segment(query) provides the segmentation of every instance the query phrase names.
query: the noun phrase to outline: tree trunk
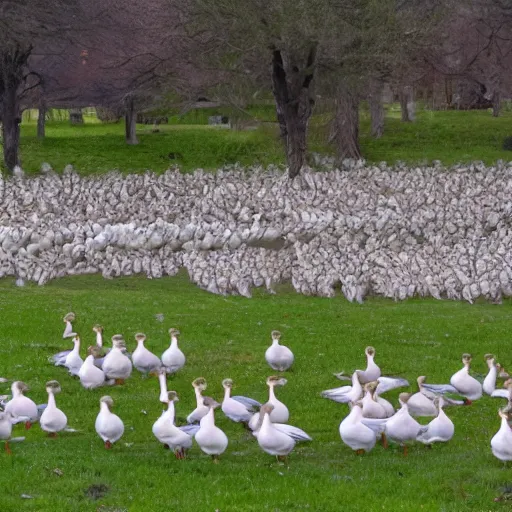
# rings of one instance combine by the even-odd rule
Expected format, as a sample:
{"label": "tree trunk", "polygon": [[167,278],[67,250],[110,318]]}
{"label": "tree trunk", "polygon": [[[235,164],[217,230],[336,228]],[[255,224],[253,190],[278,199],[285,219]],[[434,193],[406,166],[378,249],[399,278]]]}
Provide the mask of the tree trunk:
{"label": "tree trunk", "polygon": [[371,122],[371,137],[378,138],[382,137],[384,130],[384,119],[385,115],[382,96],[384,85],[381,79],[372,79],[370,83],[370,92],[368,100],[369,102]]}
{"label": "tree trunk", "polygon": [[500,113],[501,107],[501,94],[499,90],[495,90],[492,96],[492,116],[494,117],[498,117]]}
{"label": "tree trunk", "polygon": [[80,108],[73,108],[69,110],[70,123],[73,125],[77,125],[85,123],[84,122],[83,118],[82,109]]}
{"label": "tree trunk", "polygon": [[45,136],[45,131],[46,115],[47,109],[45,101],[41,101],[38,112],[37,131],[37,137],[40,138],[44,138]]}
{"label": "tree trunk", "polygon": [[314,76],[314,68],[316,56],[316,47],[312,46],[309,52],[305,68],[301,71],[296,62],[285,65],[281,51],[274,48],[272,55],[272,89],[276,105],[276,109],[280,130],[280,134],[285,146],[288,166],[289,177],[293,178],[299,174],[305,162],[307,147],[307,134],[308,124],[314,104],[314,99],[312,93],[312,84]]}
{"label": "tree trunk", "polygon": [[444,80],[445,84],[445,96],[447,109],[451,109],[452,108],[453,98],[453,85],[452,78],[446,76]]}
{"label": "tree trunk", "polygon": [[356,159],[362,158],[359,143],[359,96],[347,88],[342,88],[339,94],[336,104],[336,109],[334,127],[334,135],[340,160],[347,158]]}
{"label": "tree trunk", "polygon": [[137,145],[139,142],[136,135],[136,118],[135,103],[133,97],[129,97],[126,102],[125,121],[125,139],[127,144],[133,145]]}
{"label": "tree trunk", "polygon": [[414,121],[415,117],[415,109],[413,93],[413,88],[410,86],[404,86],[401,91],[400,95],[401,117],[402,122],[410,122]]}
{"label": "tree trunk", "polygon": [[11,85],[5,90],[1,109],[2,115],[2,134],[3,144],[4,164],[8,171],[12,172],[15,166],[20,165],[19,156],[20,126],[21,120],[20,109],[17,94],[17,86]]}

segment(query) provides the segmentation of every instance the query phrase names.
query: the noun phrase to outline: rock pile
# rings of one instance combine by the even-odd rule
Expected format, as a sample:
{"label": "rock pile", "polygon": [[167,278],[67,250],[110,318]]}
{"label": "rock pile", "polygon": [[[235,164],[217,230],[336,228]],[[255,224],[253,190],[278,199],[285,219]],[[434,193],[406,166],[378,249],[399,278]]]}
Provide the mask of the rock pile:
{"label": "rock pile", "polygon": [[117,172],[91,177],[81,177],[69,167],[59,176],[45,164],[41,177],[25,178],[21,174],[0,181],[0,277],[9,276],[42,284],[67,275],[101,272],[105,278],[141,273],[153,278],[175,274],[184,266],[195,284],[213,293],[251,295],[251,287],[265,286],[271,292],[275,284],[289,280],[299,293],[332,297],[337,286],[349,300],[361,301],[369,293],[402,300],[415,295],[472,301],[481,296],[496,302],[512,293],[512,164],[488,168],[480,164],[448,169],[439,166],[418,168],[366,166],[361,162],[344,163],[344,170],[308,171],[292,182],[277,168],[225,169],[213,174],[198,171],[187,175],[171,169],[163,174],[123,175]]}

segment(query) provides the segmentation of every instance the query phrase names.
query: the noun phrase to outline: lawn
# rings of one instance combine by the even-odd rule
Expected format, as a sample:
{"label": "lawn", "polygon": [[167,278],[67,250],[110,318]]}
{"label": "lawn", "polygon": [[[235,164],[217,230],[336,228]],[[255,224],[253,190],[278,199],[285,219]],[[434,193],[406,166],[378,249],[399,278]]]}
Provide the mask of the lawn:
{"label": "lawn", "polygon": [[[377,511],[423,511],[508,510],[507,505],[492,501],[512,479],[512,471],[491,455],[490,440],[499,427],[498,409],[505,401],[484,397],[468,407],[446,409],[456,428],[453,441],[430,450],[421,445],[413,446],[405,458],[395,446],[385,451],[380,445],[364,456],[357,456],[340,441],[337,427],[349,408],[320,398],[320,391],[340,384],[331,373],[363,367],[365,345],[376,346],[376,360],[386,374],[405,376],[412,384],[418,375],[426,375],[430,382],[444,382],[461,367],[460,357],[463,352],[473,352],[475,373],[485,372],[484,353],[494,352],[506,367],[510,364],[510,300],[500,306],[420,299],[397,303],[382,299],[370,299],[364,305],[351,304],[340,297],[330,299],[301,296],[283,285],[276,296],[257,291],[253,299],[215,296],[198,289],[183,275],[151,281],[138,277],[104,280],[99,276],[75,277],[54,281],[44,287],[14,287],[12,278],[0,281],[0,309],[2,317],[2,340],[0,344],[0,376],[26,381],[32,390],[28,393],[38,404],[46,400],[44,383],[57,378],[63,389],[56,402],[68,416],[69,425],[81,431],[48,439],[36,424],[26,435],[26,442],[13,445],[12,457],[0,452],[1,481],[0,508],[1,512],[40,511],[194,511]],[[158,443],[150,430],[161,411],[157,380],[134,373],[123,387],[86,391],[62,369],[50,366],[48,356],[72,344],[62,339],[63,315],[71,310],[77,314],[76,329],[87,343],[94,342],[92,324],[103,323],[107,339],[115,333],[123,333],[131,351],[135,345],[133,335],[140,330],[149,336],[146,345],[160,355],[168,345],[167,329],[174,326],[181,330],[180,346],[187,356],[187,366],[169,382],[169,388],[178,391],[177,417],[184,418],[195,406],[191,380],[202,375],[209,383],[207,394],[222,400],[221,379],[231,376],[236,386],[234,393],[266,400],[265,378],[273,373],[263,359],[272,328],[283,331],[282,342],[292,348],[296,357],[293,369],[285,374],[289,383],[276,394],[290,408],[290,424],[301,427],[313,437],[313,442],[296,446],[286,467],[277,464],[240,425],[232,423],[217,410],[217,423],[226,433],[231,443],[217,466],[194,445],[187,460],[179,461]],[[115,399],[115,412],[125,421],[125,436],[108,452],[93,429],[100,396],[107,393]],[[89,496],[102,487],[106,495],[96,500]],[[0,394],[7,393],[9,384],[1,384]],[[25,435],[21,426],[16,427],[15,435]],[[161,313],[166,317],[162,323],[154,316]],[[397,392],[389,393],[396,404]]]}
{"label": "lawn", "polygon": [[[99,124],[95,118],[86,117],[84,126],[71,126],[64,120],[47,123],[47,137],[43,140],[37,139],[35,119],[22,123],[21,138],[21,156],[24,169],[30,173],[38,172],[42,162],[49,162],[58,172],[70,163],[83,174],[101,173],[116,168],[124,172],[143,172],[148,169],[161,173],[175,163],[186,172],[197,168],[214,169],[227,164],[284,164],[285,160],[272,107],[261,107],[251,112],[252,117],[263,122],[256,129],[237,131],[207,125],[208,115],[220,113],[219,109],[193,111],[181,116],[170,116],[170,125],[158,125],[158,133],[153,133],[151,125],[138,125],[139,146],[127,146],[124,141],[124,124]],[[436,111],[420,110],[415,123],[401,123],[398,109],[391,105],[387,111],[384,137],[377,140],[370,138],[368,112],[362,108],[360,139],[363,154],[368,162],[386,161],[394,164],[398,159],[410,164],[427,163],[440,159],[446,165],[477,160],[492,164],[498,159],[512,160],[512,152],[502,150],[503,138],[512,135],[512,112],[504,111],[502,117],[494,118],[486,111]],[[329,118],[319,114],[312,117],[308,150],[325,154],[333,154],[334,149],[326,144]]]}

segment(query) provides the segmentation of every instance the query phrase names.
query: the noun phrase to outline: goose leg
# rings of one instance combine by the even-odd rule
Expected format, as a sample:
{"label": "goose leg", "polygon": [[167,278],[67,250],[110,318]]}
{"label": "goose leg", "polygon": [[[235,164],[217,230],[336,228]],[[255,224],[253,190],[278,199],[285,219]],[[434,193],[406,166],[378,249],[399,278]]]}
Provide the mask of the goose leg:
{"label": "goose leg", "polygon": [[105,449],[111,449],[112,447],[112,443],[108,440],[104,443]]}
{"label": "goose leg", "polygon": [[359,449],[355,451],[356,455],[363,455],[365,452],[365,450],[363,449]]}
{"label": "goose leg", "polygon": [[212,454],[212,459],[213,463],[218,464],[219,462],[219,456],[214,454],[213,456]]}
{"label": "goose leg", "polygon": [[51,438],[55,438],[57,437],[57,433],[55,432],[50,432],[49,434],[48,432],[48,437]]}
{"label": "goose leg", "polygon": [[404,456],[408,456],[408,446],[406,445],[404,445],[403,450],[403,454]]}
{"label": "goose leg", "polygon": [[28,430],[32,427],[32,423],[29,421],[28,420],[25,424],[25,429]]}
{"label": "goose leg", "polygon": [[382,445],[386,450],[389,447],[387,439],[387,435],[386,437],[385,433],[382,433],[381,437]]}
{"label": "goose leg", "polygon": [[10,454],[11,456],[12,452],[9,445],[8,441],[5,441],[4,445],[5,451],[9,456]]}
{"label": "goose leg", "polygon": [[115,384],[118,385],[124,385],[125,381],[124,379],[115,379]]}

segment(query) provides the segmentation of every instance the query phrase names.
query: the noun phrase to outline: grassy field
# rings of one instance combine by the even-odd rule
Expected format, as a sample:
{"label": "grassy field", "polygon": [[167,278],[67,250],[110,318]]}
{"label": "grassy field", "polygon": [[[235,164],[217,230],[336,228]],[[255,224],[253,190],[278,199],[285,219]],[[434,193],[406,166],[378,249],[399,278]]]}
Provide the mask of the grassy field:
{"label": "grassy field", "polygon": [[[272,107],[255,109],[250,115],[264,123],[254,130],[234,131],[207,125],[208,115],[219,113],[218,109],[193,111],[181,116],[170,116],[170,125],[159,125],[159,133],[152,133],[152,126],[138,125],[139,146],[127,146],[124,141],[124,124],[99,124],[95,118],[87,117],[84,126],[71,126],[65,121],[48,122],[47,137],[43,140],[37,140],[35,119],[22,123],[21,154],[23,168],[30,173],[38,172],[42,162],[49,162],[58,172],[70,163],[83,174],[101,173],[116,168],[124,172],[144,172],[147,168],[160,173],[175,163],[186,172],[197,168],[214,169],[227,164],[284,164],[284,154],[280,141]],[[392,163],[400,160],[413,164],[440,160],[447,165],[478,160],[491,164],[498,159],[512,160],[512,152],[502,150],[503,138],[512,135],[512,112],[504,112],[500,118],[494,118],[486,111],[419,111],[416,123],[401,123],[399,110],[392,106],[387,110],[385,133],[380,140],[370,138],[368,112],[361,108],[361,146],[364,157],[370,162],[386,161]],[[329,118],[324,115],[317,115],[312,118],[308,150],[332,155],[334,149],[326,145]]]}
{"label": "grassy field", "polygon": [[[364,366],[364,347],[370,343],[377,348],[376,360],[385,374],[406,376],[412,383],[418,375],[427,375],[430,382],[446,382],[460,367],[461,352],[473,352],[475,372],[484,373],[484,353],[494,352],[506,367],[510,364],[510,301],[500,306],[419,299],[399,303],[374,298],[361,305],[348,303],[342,298],[327,299],[301,296],[283,287],[275,297],[258,291],[253,299],[213,296],[189,284],[185,275],[150,281],[139,277],[107,281],[96,275],[57,280],[44,287],[15,288],[12,279],[0,280],[0,309],[2,317],[2,339],[0,345],[0,376],[26,381],[32,390],[28,394],[38,403],[46,401],[44,382],[59,379],[63,390],[56,400],[78,433],[64,433],[56,439],[47,438],[36,424],[27,434],[26,442],[13,445],[12,457],[0,452],[0,511],[143,511],[178,510],[183,512],[214,511],[419,511],[508,510],[507,505],[492,501],[512,479],[512,471],[491,455],[490,440],[499,427],[497,409],[504,401],[485,397],[468,407],[446,409],[456,428],[454,440],[429,450],[420,445],[412,447],[406,459],[395,446],[385,451],[380,445],[364,456],[356,456],[339,438],[338,427],[349,408],[318,397],[321,390],[339,385],[332,372]],[[273,373],[263,360],[271,329],[281,329],[284,343],[294,350],[297,360],[277,396],[291,409],[290,423],[307,431],[315,441],[297,446],[285,467],[277,464],[240,425],[232,423],[218,410],[216,420],[231,442],[217,466],[194,445],[188,460],[180,461],[158,443],[150,431],[160,412],[157,378],[143,379],[136,370],[125,386],[87,392],[61,368],[51,367],[48,356],[72,344],[62,339],[63,315],[72,309],[77,315],[76,329],[87,343],[93,343],[92,324],[103,323],[107,337],[122,332],[133,351],[135,331],[144,331],[148,337],[147,346],[160,355],[168,345],[167,329],[173,325],[181,330],[180,346],[187,356],[186,367],[168,383],[180,396],[176,415],[182,419],[195,407],[191,380],[203,375],[209,382],[207,395],[222,399],[221,379],[231,376],[236,386],[234,393],[266,400],[265,378]],[[106,451],[94,430],[99,398],[107,392],[115,398],[115,412],[125,421],[125,435],[112,451]],[[91,498],[101,488],[106,492],[99,500]],[[0,385],[0,394],[8,393],[9,384]],[[22,427],[17,425],[14,435],[25,435]],[[162,323],[154,317],[161,312],[166,316]],[[396,404],[397,391],[390,396]]]}

